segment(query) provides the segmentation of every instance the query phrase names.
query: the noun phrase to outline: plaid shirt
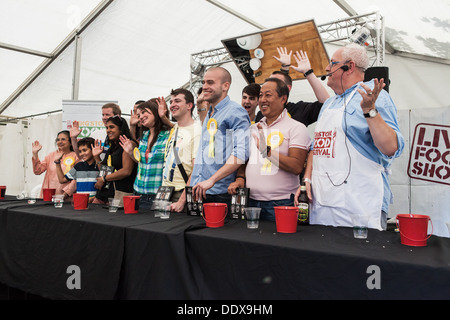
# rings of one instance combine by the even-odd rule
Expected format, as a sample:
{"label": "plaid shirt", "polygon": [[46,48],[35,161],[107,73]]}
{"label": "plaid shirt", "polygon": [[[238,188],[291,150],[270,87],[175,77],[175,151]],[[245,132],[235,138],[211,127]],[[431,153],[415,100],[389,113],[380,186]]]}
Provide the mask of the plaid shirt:
{"label": "plaid shirt", "polygon": [[134,190],[139,193],[144,194],[155,194],[162,183],[162,173],[164,162],[164,156],[165,148],[170,131],[162,131],[160,132],[156,141],[148,155],[148,162],[146,159],[146,153],[150,131],[149,129],[143,136],[139,144],[140,158],[137,175],[134,184]]}

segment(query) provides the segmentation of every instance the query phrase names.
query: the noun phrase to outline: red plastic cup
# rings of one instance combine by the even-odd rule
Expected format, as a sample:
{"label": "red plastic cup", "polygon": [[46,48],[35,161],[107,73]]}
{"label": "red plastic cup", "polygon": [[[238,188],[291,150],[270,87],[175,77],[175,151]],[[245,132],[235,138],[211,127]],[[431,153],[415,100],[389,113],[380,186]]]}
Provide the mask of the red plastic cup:
{"label": "red plastic cup", "polygon": [[43,200],[48,202],[52,201],[52,196],[55,195],[56,189],[48,188],[44,188],[43,191]]}
{"label": "red plastic cup", "polygon": [[124,209],[124,213],[127,214],[134,214],[138,213],[139,207],[139,202],[140,196],[124,196],[123,199]]}
{"label": "red plastic cup", "polygon": [[283,206],[274,207],[275,212],[276,226],[277,232],[282,233],[297,233],[298,217],[299,212],[297,207]]}
{"label": "red plastic cup", "polygon": [[85,193],[76,193],[74,194],[73,195],[73,206],[75,210],[87,210],[88,208],[88,206],[89,194]]}
{"label": "red plastic cup", "polygon": [[0,200],[5,199],[6,191],[6,186],[0,186]]}

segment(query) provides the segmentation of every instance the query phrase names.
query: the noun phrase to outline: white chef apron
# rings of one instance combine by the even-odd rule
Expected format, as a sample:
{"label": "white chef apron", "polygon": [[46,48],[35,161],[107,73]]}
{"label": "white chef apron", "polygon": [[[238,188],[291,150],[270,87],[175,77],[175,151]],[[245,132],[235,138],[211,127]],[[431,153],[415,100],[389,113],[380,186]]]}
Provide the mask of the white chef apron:
{"label": "white chef apron", "polygon": [[[383,198],[383,182],[382,178],[383,166],[365,157],[359,153],[345,136],[345,132],[343,127],[344,105],[339,108],[331,109],[324,105],[325,109],[322,114],[320,120],[315,127],[314,152],[313,160],[312,183],[313,200],[311,210],[310,223],[335,226],[352,226],[352,215],[363,214],[368,214],[370,217],[368,226],[375,229],[382,230],[380,222]],[[347,103],[351,100],[356,92],[356,88],[346,99]],[[338,103],[337,98],[329,103]],[[349,169],[350,160],[351,164]]]}

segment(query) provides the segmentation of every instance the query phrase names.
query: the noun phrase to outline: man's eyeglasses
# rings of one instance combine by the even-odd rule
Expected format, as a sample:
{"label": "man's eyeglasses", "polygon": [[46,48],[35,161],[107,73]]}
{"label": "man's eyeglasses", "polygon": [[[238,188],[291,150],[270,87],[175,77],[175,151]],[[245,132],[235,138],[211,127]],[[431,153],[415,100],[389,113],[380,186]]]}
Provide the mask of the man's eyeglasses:
{"label": "man's eyeglasses", "polygon": [[345,61],[330,61],[329,65],[331,68],[336,65],[342,63],[348,63],[351,61],[349,60]]}

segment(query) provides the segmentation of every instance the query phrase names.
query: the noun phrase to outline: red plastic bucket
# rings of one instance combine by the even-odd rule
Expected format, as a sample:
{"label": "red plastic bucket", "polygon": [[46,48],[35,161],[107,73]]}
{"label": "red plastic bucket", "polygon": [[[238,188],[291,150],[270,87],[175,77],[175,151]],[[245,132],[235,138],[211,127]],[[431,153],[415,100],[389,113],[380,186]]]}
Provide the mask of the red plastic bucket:
{"label": "red plastic bucket", "polygon": [[216,228],[224,226],[224,222],[225,218],[227,215],[228,211],[227,204],[225,203],[207,203],[203,204],[204,211],[203,218],[206,222],[206,226],[210,227],[211,228]]}
{"label": "red plastic bucket", "polygon": [[297,207],[285,206],[281,206],[277,207],[274,207],[277,232],[284,233],[296,233],[297,231],[298,217],[299,211]]}
{"label": "red plastic bucket", "polygon": [[6,194],[6,186],[0,186],[0,199],[4,199]]}
{"label": "red plastic bucket", "polygon": [[74,194],[73,195],[73,205],[75,210],[84,210],[88,209],[88,206],[89,194],[85,193],[76,193]]}
{"label": "red plastic bucket", "polygon": [[427,246],[427,241],[431,236],[433,232],[433,228],[430,235],[427,235],[428,225],[428,221],[432,222],[431,221],[430,217],[426,215],[406,214],[399,214],[396,216],[397,222],[397,227],[399,230],[402,244],[410,246]]}
{"label": "red plastic bucket", "polygon": [[127,214],[133,214],[138,213],[139,207],[139,200],[140,196],[124,196],[123,199],[124,209],[124,213]]}
{"label": "red plastic bucket", "polygon": [[52,201],[52,196],[55,195],[56,189],[46,188],[44,188],[43,191],[43,200],[46,201]]}

